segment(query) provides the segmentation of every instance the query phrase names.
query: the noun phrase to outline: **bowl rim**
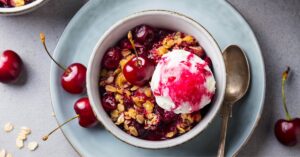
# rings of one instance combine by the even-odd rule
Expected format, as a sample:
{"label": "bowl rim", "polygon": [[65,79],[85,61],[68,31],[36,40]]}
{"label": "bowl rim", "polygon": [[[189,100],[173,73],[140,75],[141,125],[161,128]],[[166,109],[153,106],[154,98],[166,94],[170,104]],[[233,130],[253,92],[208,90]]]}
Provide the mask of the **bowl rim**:
{"label": "bowl rim", "polygon": [[8,8],[4,8],[0,7],[0,15],[12,15],[26,13],[26,12],[37,8],[49,0],[35,0],[30,3],[23,6],[17,7]]}
{"label": "bowl rim", "polygon": [[[145,145],[137,144],[133,142],[129,142],[129,140],[123,139],[116,133],[110,129],[106,125],[108,124],[103,124],[101,116],[99,116],[95,106],[94,99],[90,99],[92,94],[91,83],[92,74],[91,70],[90,70],[97,51],[107,36],[115,29],[125,22],[131,19],[142,16],[154,14],[161,14],[175,16],[182,19],[187,22],[191,24],[199,30],[201,30],[207,37],[211,42],[215,48],[219,51],[219,56],[221,56],[221,70],[225,76],[226,76],[226,72],[225,65],[222,55],[222,51],[219,45],[208,30],[198,22],[191,18],[183,14],[173,11],[161,9],[148,9],[150,10],[145,10],[133,13],[119,20],[105,31],[99,39],[96,45],[93,50],[88,63],[87,74],[87,92],[93,111],[99,122],[103,125],[105,129],[118,139],[128,144],[139,148],[148,149],[160,149],[173,147],[185,143],[189,141],[203,132],[212,122],[215,118],[221,107],[225,95],[226,81],[226,77],[222,79],[221,86],[223,90],[220,90],[220,103],[217,105],[215,110],[211,113],[212,115],[205,126],[192,136],[188,137],[181,141],[174,144],[162,146],[156,147],[158,146],[150,147]],[[173,138],[168,140],[156,141],[146,140],[135,137],[138,141],[139,140],[155,143],[178,139],[178,137]],[[127,135],[131,137],[128,133]],[[188,134],[190,132],[184,134]]]}

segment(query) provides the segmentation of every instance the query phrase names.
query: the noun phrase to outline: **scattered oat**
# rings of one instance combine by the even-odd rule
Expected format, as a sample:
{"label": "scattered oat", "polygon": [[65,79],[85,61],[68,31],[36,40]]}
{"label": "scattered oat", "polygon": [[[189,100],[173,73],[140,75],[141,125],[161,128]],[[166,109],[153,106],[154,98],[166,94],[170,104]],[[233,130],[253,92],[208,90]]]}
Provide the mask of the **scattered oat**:
{"label": "scattered oat", "polygon": [[1,149],[0,152],[0,157],[5,157],[6,153],[5,149]]}
{"label": "scattered oat", "polygon": [[9,122],[5,124],[4,127],[4,131],[7,132],[11,132],[14,128],[13,124]]}
{"label": "scattered oat", "polygon": [[18,134],[17,140],[18,139],[23,141],[27,139],[27,135],[25,133],[21,132]]}
{"label": "scattered oat", "polygon": [[36,150],[38,146],[38,143],[34,141],[35,142],[29,142],[28,145],[28,149],[32,151]]}
{"label": "scattered oat", "polygon": [[23,126],[22,128],[21,126],[21,133],[25,133],[23,134],[27,135],[31,134],[31,129],[27,127]]}
{"label": "scattered oat", "polygon": [[19,139],[16,139],[16,146],[20,149],[24,147],[24,141]]}
{"label": "scattered oat", "polygon": [[10,153],[7,153],[6,157],[12,157],[14,156]]}

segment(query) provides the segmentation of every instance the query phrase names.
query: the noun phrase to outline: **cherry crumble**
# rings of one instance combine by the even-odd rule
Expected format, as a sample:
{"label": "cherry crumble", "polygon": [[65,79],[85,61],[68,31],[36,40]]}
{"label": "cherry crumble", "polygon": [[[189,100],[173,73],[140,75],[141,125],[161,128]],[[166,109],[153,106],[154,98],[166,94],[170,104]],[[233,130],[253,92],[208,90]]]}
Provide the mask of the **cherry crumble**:
{"label": "cherry crumble", "polygon": [[[123,69],[127,62],[136,57],[134,53],[134,49],[128,38],[124,37],[115,46],[108,49],[102,60],[102,66],[100,74],[99,87],[103,107],[116,125],[121,129],[131,135],[142,139],[151,140],[163,140],[173,138],[182,135],[190,130],[201,121],[205,108],[202,110],[188,114],[176,114],[173,112],[164,110],[157,105],[149,84],[150,80],[145,84],[137,86],[130,83],[130,81],[125,79]],[[148,25],[141,25],[132,29],[133,38],[138,55],[146,59],[155,66],[163,55],[175,49],[182,49],[195,54],[204,60],[212,68],[211,60],[206,54],[204,50],[193,36],[180,32],[164,29],[152,27]]]}

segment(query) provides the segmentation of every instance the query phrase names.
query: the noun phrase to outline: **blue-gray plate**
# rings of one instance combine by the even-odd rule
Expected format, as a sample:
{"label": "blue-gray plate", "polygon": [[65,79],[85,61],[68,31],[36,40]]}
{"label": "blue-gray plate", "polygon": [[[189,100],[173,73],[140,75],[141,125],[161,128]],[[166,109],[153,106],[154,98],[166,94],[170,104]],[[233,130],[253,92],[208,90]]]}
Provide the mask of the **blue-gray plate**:
{"label": "blue-gray plate", "polygon": [[[259,46],[255,36],[247,23],[243,18],[230,4],[223,0],[122,0],[90,0],[82,7],[69,23],[59,41],[54,53],[54,57],[61,63],[68,65],[75,62],[79,62],[87,65],[91,53],[96,43],[103,33],[113,24],[117,21],[133,13],[145,10],[156,9],[161,9],[175,11],[187,15],[202,24],[212,35],[215,38],[222,49],[231,44],[239,45],[243,49],[247,55],[251,66],[251,83],[249,91],[243,100],[239,102],[240,104],[235,106],[233,112],[233,117],[230,123],[227,142],[226,156],[234,156],[248,140],[256,126],[260,118],[263,107],[265,92],[265,72],[263,60]],[[194,139],[184,144],[172,148],[157,150],[149,150],[137,148],[120,141],[100,126],[90,129],[81,128],[75,121],[62,128],[63,133],[80,155],[87,157],[103,156],[108,157],[123,157],[142,156],[149,157],[168,156],[172,157],[185,156],[193,157],[200,156],[215,156],[217,153],[220,129],[220,120],[218,116],[211,125],[201,134]],[[76,100],[84,95],[71,95],[67,93],[61,88],[60,79],[62,71],[52,63],[51,68],[50,89],[53,106],[58,122],[61,123],[70,117],[74,116],[73,105]]]}

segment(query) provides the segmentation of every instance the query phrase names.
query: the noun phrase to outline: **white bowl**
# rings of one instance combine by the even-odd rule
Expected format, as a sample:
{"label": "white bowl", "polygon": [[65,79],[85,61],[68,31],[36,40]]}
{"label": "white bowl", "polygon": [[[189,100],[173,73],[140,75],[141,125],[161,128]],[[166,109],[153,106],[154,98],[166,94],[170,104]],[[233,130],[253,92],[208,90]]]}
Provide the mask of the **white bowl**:
{"label": "white bowl", "polygon": [[27,13],[32,11],[38,8],[47,2],[49,0],[34,0],[34,1],[30,3],[23,6],[18,7],[6,8],[1,8],[0,6],[0,15],[19,15]]}
{"label": "white bowl", "polygon": [[[87,84],[88,96],[94,111],[98,119],[106,129],[122,141],[138,147],[154,149],[162,148],[166,148],[181,144],[191,139],[204,130],[212,121],[217,114],[223,100],[225,91],[226,77],[225,67],[222,54],[216,42],[206,29],[203,28],[200,24],[185,16],[174,12],[162,10],[150,10],[148,11],[139,12],[121,20],[108,29],[100,39],[95,47],[90,59],[87,72]],[[99,83],[99,74],[101,67],[101,61],[104,54],[108,48],[114,46],[121,38],[125,36],[129,30],[140,24],[147,24],[156,27],[165,28],[183,32],[190,35],[193,35],[205,49],[207,54],[211,59],[213,64],[215,77],[217,84],[217,89],[215,97],[208,112],[196,126],[188,132],[178,137],[171,139],[160,141],[152,141],[140,139],[132,136],[128,134],[116,126],[104,110],[102,106],[98,87]]]}

